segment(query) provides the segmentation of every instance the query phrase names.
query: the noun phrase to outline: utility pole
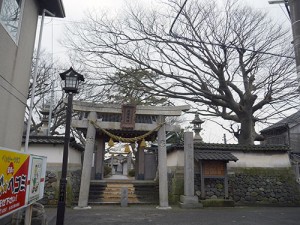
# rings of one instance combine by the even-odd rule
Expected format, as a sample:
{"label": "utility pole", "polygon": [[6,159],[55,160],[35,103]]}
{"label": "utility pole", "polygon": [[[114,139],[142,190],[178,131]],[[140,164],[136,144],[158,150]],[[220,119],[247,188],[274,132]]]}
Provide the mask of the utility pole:
{"label": "utility pole", "polygon": [[291,18],[291,22],[293,35],[293,41],[295,52],[295,56],[297,73],[299,90],[300,92],[300,0],[291,0],[287,1],[289,2]]}
{"label": "utility pole", "polygon": [[300,93],[300,0],[271,0],[273,1],[268,1],[270,5],[271,4],[280,4],[284,3],[288,9],[287,5],[289,5],[290,10],[288,12],[290,16],[293,36],[293,40],[292,42],[294,46],[296,64],[296,68],[298,81],[298,90]]}
{"label": "utility pole", "polygon": [[227,144],[226,134],[224,132],[223,137],[224,144]]}

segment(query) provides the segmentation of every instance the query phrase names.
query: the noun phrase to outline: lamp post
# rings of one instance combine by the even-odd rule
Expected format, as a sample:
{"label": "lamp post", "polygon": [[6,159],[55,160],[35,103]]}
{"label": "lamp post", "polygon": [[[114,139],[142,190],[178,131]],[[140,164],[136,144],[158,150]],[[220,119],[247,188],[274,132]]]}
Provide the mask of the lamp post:
{"label": "lamp post", "polygon": [[67,178],[66,180],[67,173],[68,155],[68,151],[70,136],[70,128],[72,112],[72,106],[73,94],[77,93],[78,89],[79,81],[84,81],[84,77],[80,74],[73,70],[72,66],[70,69],[60,74],[61,79],[66,82],[65,83],[64,90],[68,95],[68,99],[66,113],[66,123],[65,134],[63,154],[62,171],[60,182],[59,191],[59,196],[57,208],[57,214],[56,225],[62,225],[64,224],[64,220],[66,200],[66,192]]}

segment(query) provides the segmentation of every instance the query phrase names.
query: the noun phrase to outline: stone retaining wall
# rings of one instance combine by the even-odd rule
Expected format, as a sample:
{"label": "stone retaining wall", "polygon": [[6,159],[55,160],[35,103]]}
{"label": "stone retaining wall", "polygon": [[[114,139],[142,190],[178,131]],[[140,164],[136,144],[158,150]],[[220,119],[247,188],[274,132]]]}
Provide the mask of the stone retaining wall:
{"label": "stone retaining wall", "polygon": [[[300,206],[300,198],[299,185],[296,183],[294,174],[292,173],[291,169],[278,169],[254,168],[252,169],[240,169],[233,171],[229,176],[229,199],[233,199],[236,205],[265,205]],[[224,198],[224,179],[205,179],[205,199],[220,199]],[[200,174],[195,174],[195,191],[200,197],[201,191]]]}
{"label": "stone retaining wall", "polygon": [[[53,206],[57,205],[60,174],[62,173],[55,171],[47,171],[45,181],[44,198],[39,201],[39,203],[40,203],[47,206]],[[80,187],[81,171],[82,170],[78,170],[74,171],[69,171],[67,177],[67,182],[68,180],[67,187],[67,205],[71,205],[74,201],[74,198],[78,195]]]}
{"label": "stone retaining wall", "polygon": [[[225,197],[224,180],[225,179],[215,178],[211,178],[209,179],[205,179],[205,199],[222,199]],[[195,191],[196,195],[200,198],[201,192],[201,182],[200,174],[195,174]]]}
{"label": "stone retaining wall", "polygon": [[[229,198],[235,202],[235,205],[262,205],[285,206],[300,206],[300,187],[295,180],[295,176],[290,168],[278,169],[259,168],[241,169],[240,168],[229,172]],[[179,199],[179,196],[183,194],[183,178],[182,169],[174,169],[168,171],[169,197],[170,203],[178,203]],[[215,178],[213,179],[205,179],[206,199],[224,199],[225,195],[224,184],[224,180]],[[195,193],[200,199],[201,191],[200,174],[196,173],[195,176]]]}
{"label": "stone retaining wall", "polygon": [[295,176],[290,169],[243,169],[245,170],[240,170],[229,176],[229,188],[230,194],[237,205],[247,205],[251,204],[266,205],[299,206],[300,204],[300,197],[299,186],[295,180]]}

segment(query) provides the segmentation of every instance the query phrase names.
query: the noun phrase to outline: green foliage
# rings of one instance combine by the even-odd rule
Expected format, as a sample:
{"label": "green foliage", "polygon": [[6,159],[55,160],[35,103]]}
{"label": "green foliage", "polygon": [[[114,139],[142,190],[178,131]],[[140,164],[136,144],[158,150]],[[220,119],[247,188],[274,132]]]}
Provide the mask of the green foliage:
{"label": "green foliage", "polygon": [[219,199],[205,199],[207,200],[202,200],[201,203],[202,203],[204,207],[234,207],[234,202],[233,200]]}
{"label": "green foliage", "polygon": [[176,170],[177,171],[173,171],[174,175],[171,179],[170,181],[171,183],[171,187],[169,187],[169,199],[170,203],[174,204],[179,202],[180,200],[180,196],[184,194],[184,178],[182,173],[180,173],[184,171],[180,171]]}
{"label": "green foliage", "polygon": [[113,76],[109,78],[112,85],[110,92],[107,97],[109,102],[119,103],[123,103],[139,105],[167,105],[170,103],[166,97],[159,97],[156,95],[150,94],[151,88],[144,85],[150,83],[154,79],[158,79],[158,75],[155,74],[146,70],[140,69],[126,68],[123,70],[118,72]]}
{"label": "green foliage", "polygon": [[111,167],[106,165],[104,165],[104,177],[108,176],[111,172]]}
{"label": "green foliage", "polygon": [[217,184],[216,183],[216,187],[218,190],[222,190],[224,188],[223,184],[219,184],[221,183]]}
{"label": "green foliage", "polygon": [[184,139],[184,130],[182,129],[178,132],[168,132],[167,135],[169,137],[167,141],[167,143],[183,143]]}
{"label": "green foliage", "polygon": [[292,170],[292,168],[243,168],[245,169],[239,168],[241,169],[235,170],[236,174],[240,174],[239,173],[252,176],[258,176],[271,177],[275,177],[277,178],[279,182],[286,183],[296,188],[297,188],[297,185],[295,181],[295,176]]}
{"label": "green foliage", "polygon": [[240,173],[248,175],[252,175],[257,176],[257,175],[266,176],[274,176],[279,177],[283,179],[285,179],[293,177],[293,173],[291,169],[292,168],[281,168],[277,169],[273,168],[240,168],[234,172],[239,173]]}
{"label": "green foliage", "polygon": [[135,171],[136,170],[132,169],[128,171],[128,176],[130,177],[134,177],[135,175]]}
{"label": "green foliage", "polygon": [[72,203],[74,199],[74,197],[72,189],[72,185],[68,182],[67,181],[66,192],[66,198],[67,206],[70,207],[72,206]]}

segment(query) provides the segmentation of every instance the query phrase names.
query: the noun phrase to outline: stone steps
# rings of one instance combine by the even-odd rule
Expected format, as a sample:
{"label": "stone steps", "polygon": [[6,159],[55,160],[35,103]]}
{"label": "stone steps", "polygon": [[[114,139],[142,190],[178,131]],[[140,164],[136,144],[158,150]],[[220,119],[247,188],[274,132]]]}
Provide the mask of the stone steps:
{"label": "stone steps", "polygon": [[128,192],[128,204],[157,204],[159,200],[158,199],[159,194],[158,193],[158,184],[152,181],[137,181],[127,180],[129,181],[123,180],[118,181],[116,180],[112,180],[108,181],[103,181],[91,182],[89,196],[88,204],[92,205],[115,204],[120,204],[121,198],[121,192],[122,188],[127,188]]}

